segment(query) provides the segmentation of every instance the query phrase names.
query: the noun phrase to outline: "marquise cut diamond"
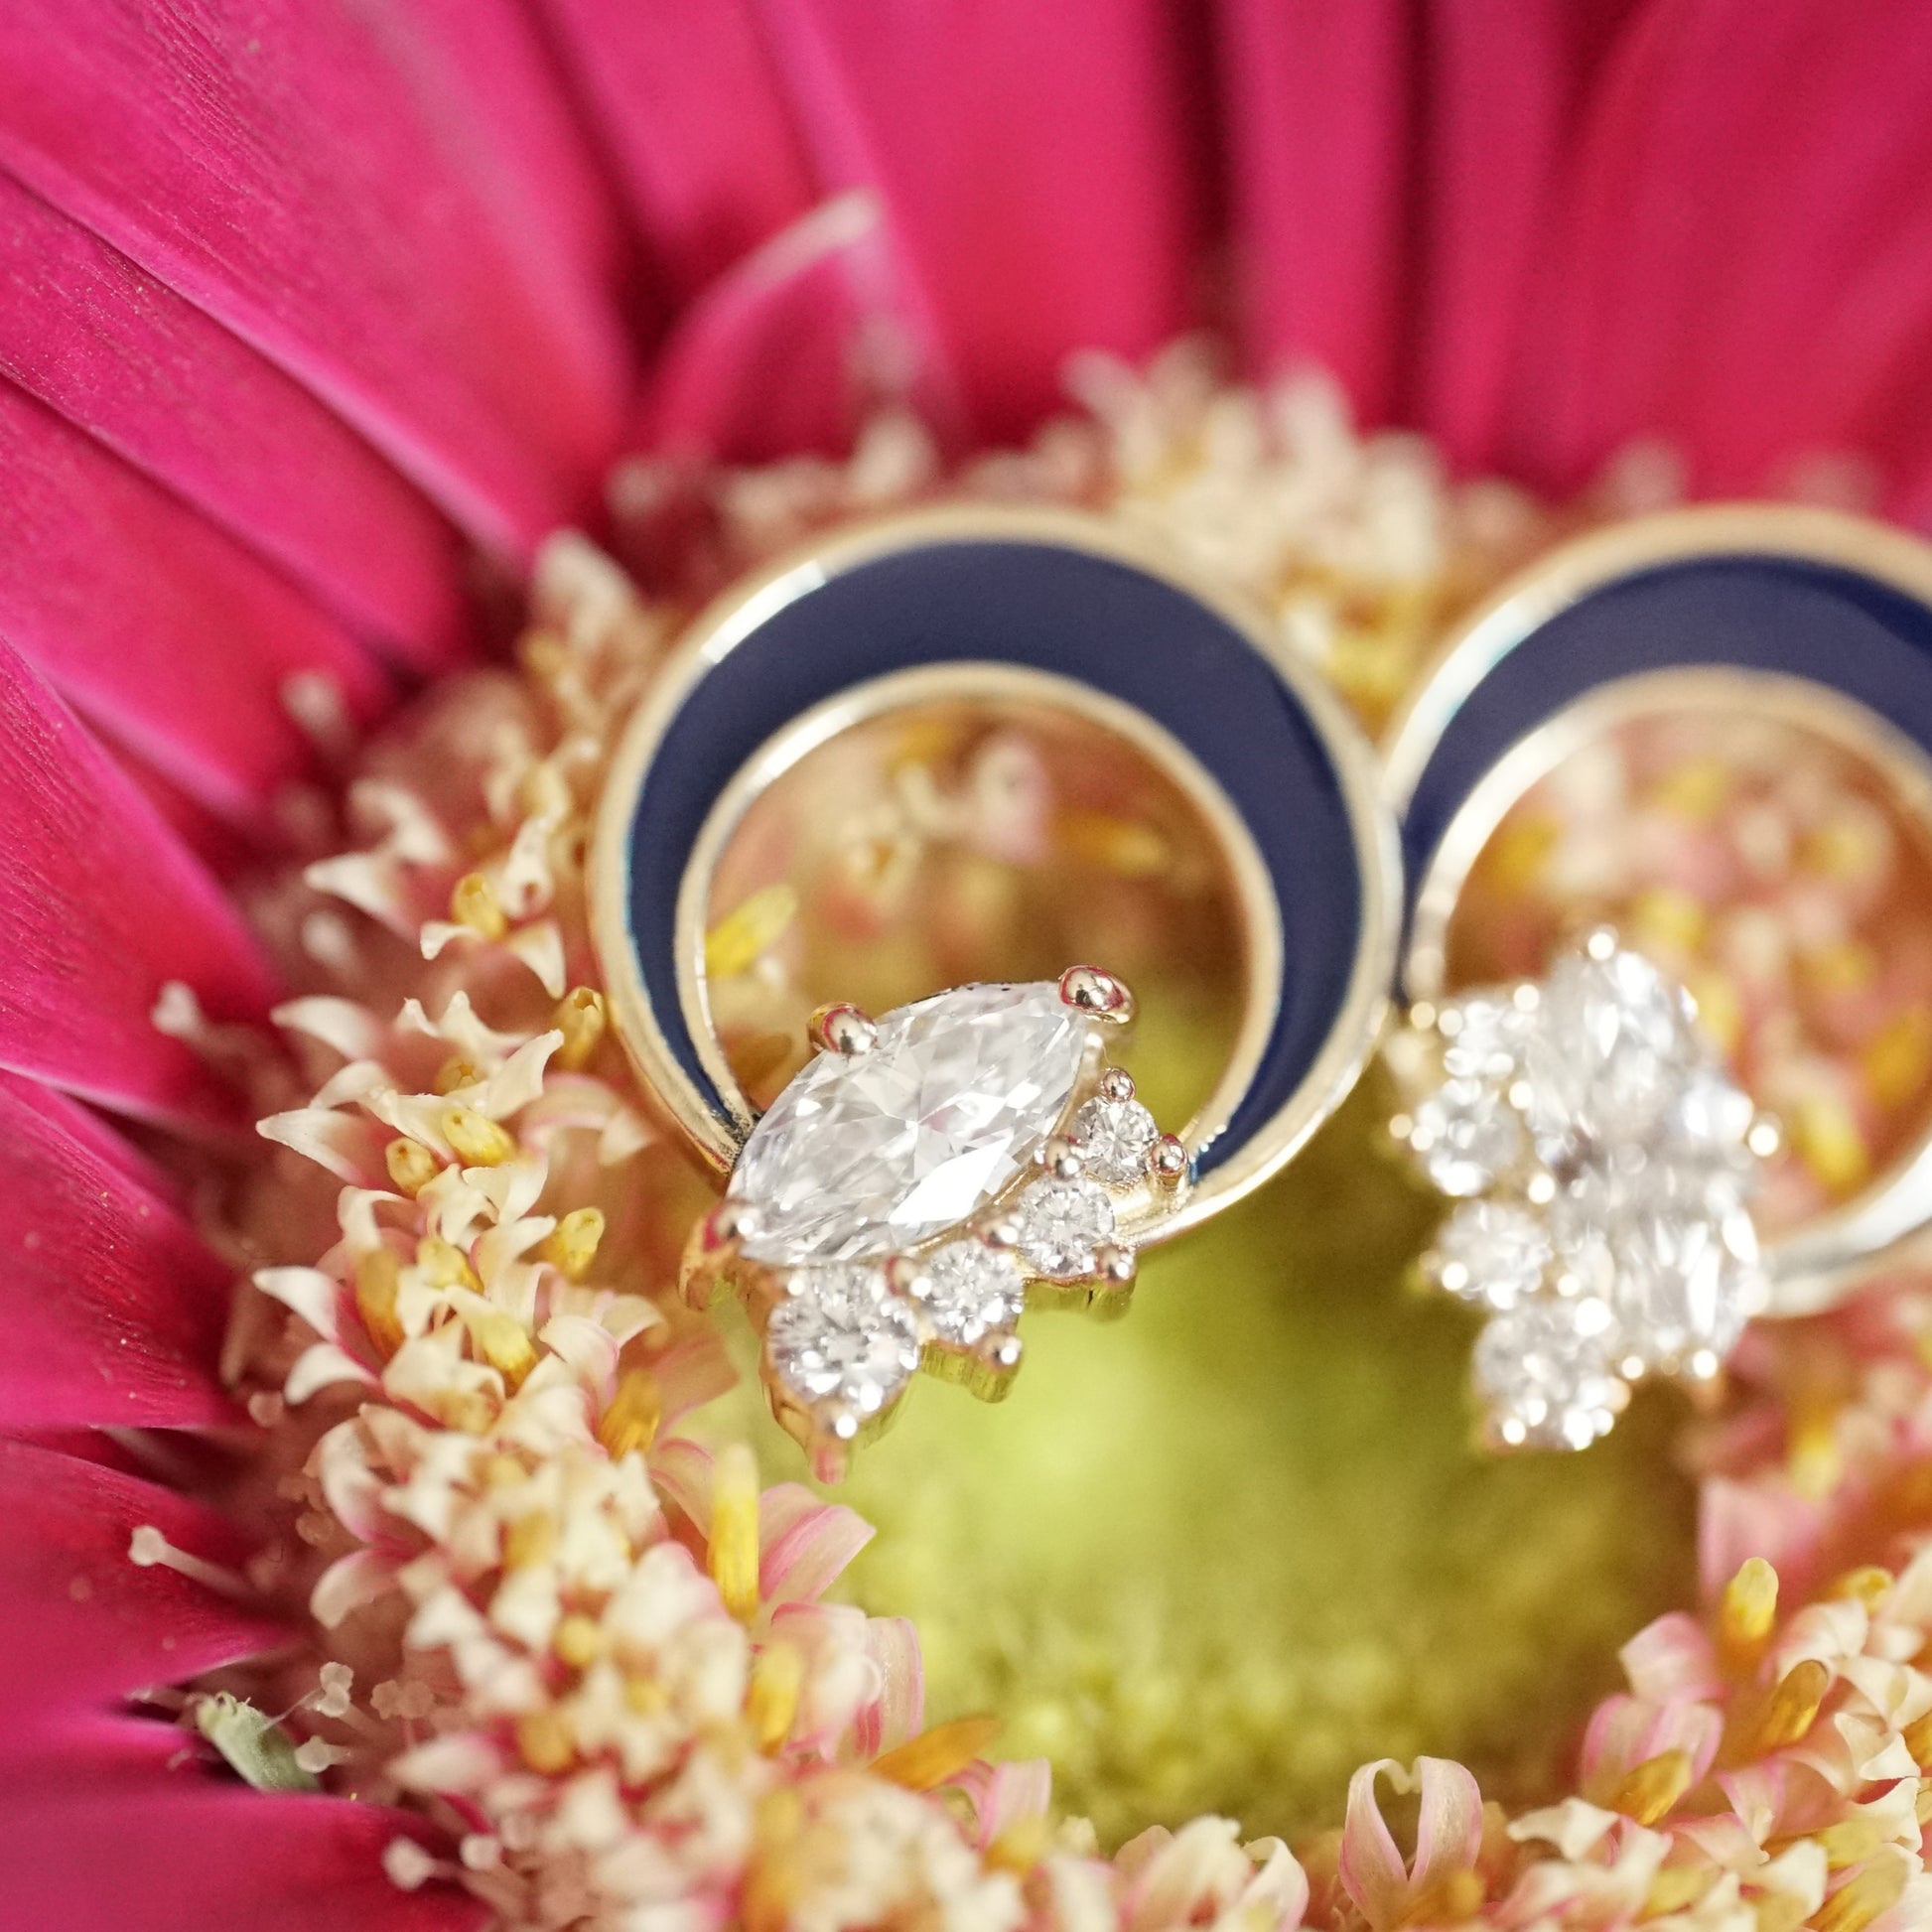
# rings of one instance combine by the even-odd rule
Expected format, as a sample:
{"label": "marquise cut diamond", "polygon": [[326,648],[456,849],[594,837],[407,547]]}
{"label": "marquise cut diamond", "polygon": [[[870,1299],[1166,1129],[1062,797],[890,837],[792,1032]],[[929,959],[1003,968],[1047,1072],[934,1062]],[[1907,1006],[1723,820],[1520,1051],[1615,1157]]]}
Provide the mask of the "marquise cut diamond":
{"label": "marquise cut diamond", "polygon": [[754,1130],[734,1173],[730,1193],[756,1211],[755,1231],[743,1243],[748,1256],[775,1264],[877,1257],[910,1248],[968,1220],[1019,1175],[1058,1123],[1080,1074],[1087,1027],[1051,982],[961,987],[890,1013],[877,1023],[877,1039],[861,1054],[820,1053],[793,1079]]}

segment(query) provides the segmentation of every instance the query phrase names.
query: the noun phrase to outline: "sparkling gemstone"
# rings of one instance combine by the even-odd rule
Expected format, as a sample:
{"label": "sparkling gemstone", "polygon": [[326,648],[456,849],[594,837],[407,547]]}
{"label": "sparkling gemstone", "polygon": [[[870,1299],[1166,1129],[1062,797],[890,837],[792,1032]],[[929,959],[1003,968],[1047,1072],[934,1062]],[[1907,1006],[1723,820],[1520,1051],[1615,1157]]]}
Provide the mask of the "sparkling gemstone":
{"label": "sparkling gemstone", "polygon": [[1499,1092],[1479,1082],[1466,1079],[1448,1080],[1417,1107],[1414,1118],[1416,1148],[1431,1178],[1445,1194],[1464,1196],[1481,1192],[1524,1154],[1524,1137],[1520,1119]]}
{"label": "sparkling gemstone", "polygon": [[843,1402],[862,1415],[877,1413],[900,1391],[919,1364],[921,1342],[913,1307],[890,1293],[882,1270],[859,1263],[802,1269],[794,1279],[795,1292],[771,1311],[764,1341],[772,1368],[788,1389],[808,1403]]}
{"label": "sparkling gemstone", "polygon": [[1505,1201],[1477,1200],[1460,1204],[1440,1230],[1435,1244],[1440,1282],[1452,1293],[1500,1311],[1537,1292],[1555,1252],[1544,1220],[1528,1209]]}
{"label": "sparkling gemstone", "polygon": [[1593,1298],[1530,1300],[1488,1321],[1476,1344],[1473,1382],[1506,1438],[1534,1447],[1582,1449],[1610,1427],[1622,1390],[1611,1366],[1616,1350],[1615,1321],[1607,1306]]}
{"label": "sparkling gemstone", "polygon": [[1602,958],[1587,954],[1560,960],[1543,986],[1539,1012],[1524,1046],[1523,1065],[1529,1088],[1528,1120],[1545,1162],[1556,1168],[1575,1158],[1581,1145],[1638,1142],[1659,1130],[1690,1079],[1707,1061],[1707,1051],[1694,1027],[1687,997],[1639,954],[1619,949]]}
{"label": "sparkling gemstone", "polygon": [[1096,1272],[1098,1247],[1112,1238],[1116,1227],[1112,1203],[1104,1188],[1091,1180],[1047,1178],[1035,1183],[1020,1196],[1015,1213],[1020,1249],[1027,1263],[1049,1278],[1076,1278]]}
{"label": "sparkling gemstone", "polygon": [[1514,1072],[1531,1018],[1504,993],[1467,996],[1445,1009],[1440,1026],[1445,1041],[1442,1061],[1450,1077],[1475,1078],[1493,1082],[1505,1081]]}
{"label": "sparkling gemstone", "polygon": [[907,1249],[965,1221],[1017,1176],[1059,1122],[1080,1070],[1087,1028],[1050,983],[965,986],[897,1010],[879,1020],[876,1042],[861,1054],[821,1053],[792,1080],[755,1129],[736,1168],[730,1192],[757,1210],[757,1231],[744,1245],[753,1258],[778,1263],[874,1257]]}
{"label": "sparkling gemstone", "polygon": [[922,1300],[932,1328],[942,1339],[968,1347],[988,1333],[1013,1327],[1024,1311],[1024,1279],[1019,1265],[1011,1254],[970,1239],[940,1246],[922,1265],[928,1288]]}
{"label": "sparkling gemstone", "polygon": [[1098,1094],[1083,1104],[1073,1119],[1073,1135],[1085,1158],[1085,1171],[1094,1178],[1115,1185],[1129,1185],[1145,1176],[1148,1151],[1159,1137],[1159,1129],[1151,1113],[1136,1100],[1115,1101]]}

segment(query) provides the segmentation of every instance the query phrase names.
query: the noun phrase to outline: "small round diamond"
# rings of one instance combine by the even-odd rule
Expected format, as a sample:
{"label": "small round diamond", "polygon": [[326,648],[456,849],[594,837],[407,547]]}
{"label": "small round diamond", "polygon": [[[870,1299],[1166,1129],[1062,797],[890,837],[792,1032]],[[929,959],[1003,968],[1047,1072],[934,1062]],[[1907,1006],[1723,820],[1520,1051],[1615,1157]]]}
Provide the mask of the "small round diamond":
{"label": "small round diamond", "polygon": [[927,1284],[922,1299],[932,1328],[942,1340],[969,1347],[990,1332],[1013,1327],[1024,1311],[1024,1280],[1018,1263],[1010,1253],[974,1240],[948,1242],[926,1259],[921,1271]]}
{"label": "small round diamond", "polygon": [[831,1265],[800,1270],[793,1278],[795,1292],[772,1310],[764,1340],[771,1367],[791,1393],[811,1403],[841,1402],[860,1414],[875,1414],[898,1394],[920,1362],[920,1337],[914,1309],[889,1292],[882,1271],[863,1265]]}
{"label": "small round diamond", "polygon": [[1020,1197],[1015,1213],[1021,1252],[1027,1263],[1048,1278],[1077,1278],[1094,1273],[1098,1265],[1097,1248],[1114,1236],[1115,1220],[1111,1201],[1104,1188],[1089,1179],[1052,1179],[1035,1182]]}
{"label": "small round diamond", "polygon": [[1606,1305],[1590,1297],[1575,1300],[1534,1300],[1489,1320],[1478,1340],[1474,1356],[1474,1382],[1502,1439],[1517,1446],[1581,1449],[1608,1430],[1624,1393],[1610,1365],[1615,1348],[1615,1322]]}
{"label": "small round diamond", "polygon": [[1087,1174],[1112,1185],[1130,1185],[1145,1177],[1148,1152],[1159,1137],[1159,1129],[1151,1113],[1135,1099],[1114,1100],[1098,1094],[1079,1107],[1072,1125],[1073,1137],[1082,1152]]}
{"label": "small round diamond", "polygon": [[1554,1252],[1547,1228],[1537,1215],[1512,1203],[1490,1200],[1463,1202],[1447,1221],[1436,1238],[1437,1277],[1443,1287],[1464,1299],[1506,1311],[1538,1290]]}
{"label": "small round diamond", "polygon": [[1472,1079],[1448,1080],[1415,1109],[1413,1143],[1432,1180],[1446,1195],[1462,1196],[1480,1193],[1523,1155],[1524,1137],[1519,1118],[1501,1095]]}
{"label": "small round diamond", "polygon": [[1438,1026],[1444,1037],[1443,1065],[1450,1077],[1505,1081],[1513,1073],[1531,1017],[1505,994],[1471,995],[1445,1009]]}

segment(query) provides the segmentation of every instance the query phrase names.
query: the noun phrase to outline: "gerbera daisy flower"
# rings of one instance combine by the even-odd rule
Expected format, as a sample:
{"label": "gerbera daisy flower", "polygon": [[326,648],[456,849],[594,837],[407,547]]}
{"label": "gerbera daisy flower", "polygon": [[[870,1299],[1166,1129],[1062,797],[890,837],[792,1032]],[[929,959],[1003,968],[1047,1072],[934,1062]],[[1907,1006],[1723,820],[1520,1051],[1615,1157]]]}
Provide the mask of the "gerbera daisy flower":
{"label": "gerbera daisy flower", "polygon": [[[1668,0],[1579,10],[1080,0],[908,8],[809,0],[595,8],[581,0],[57,7],[21,0],[0,23],[0,425],[8,540],[0,549],[0,1174],[10,1345],[0,1363],[0,1669],[8,1922],[69,1927],[1132,1925],[1675,1919],[1855,1931],[1923,1914],[1917,1795],[1927,1736],[1923,1288],[1758,1350],[1764,1401],[1709,1449],[1706,1602],[1632,1643],[1630,1691],[1591,1725],[1578,1798],[1507,1825],[1456,1765],[1366,1766],[1336,1836],[1292,1855],[1205,1818],[1100,1858],[1077,1826],[1049,1827],[1040,1767],[986,1764],[975,1725],[924,1728],[911,1633],[823,1598],[865,1526],[677,1426],[722,1380],[713,1340],[651,1298],[686,1208],[602,1031],[572,852],[610,729],[692,598],[805,527],[944,486],[1070,497],[1157,522],[1271,606],[1372,717],[1455,606],[1551,534],[1617,452],[1661,438],[1676,472],[1623,468],[1621,491],[1806,489],[1924,520],[1932,456],[1918,423],[1932,311],[1932,213],[1922,196],[1932,51],[1914,9]],[[1172,339],[1204,327],[1247,380],[1328,371],[1267,391],[1219,386]],[[1407,1850],[1382,1820],[1387,1785],[1418,1798]],[[637,594],[571,526],[601,534],[645,587]],[[1808,1607],[1779,1624],[1771,1554]]]}

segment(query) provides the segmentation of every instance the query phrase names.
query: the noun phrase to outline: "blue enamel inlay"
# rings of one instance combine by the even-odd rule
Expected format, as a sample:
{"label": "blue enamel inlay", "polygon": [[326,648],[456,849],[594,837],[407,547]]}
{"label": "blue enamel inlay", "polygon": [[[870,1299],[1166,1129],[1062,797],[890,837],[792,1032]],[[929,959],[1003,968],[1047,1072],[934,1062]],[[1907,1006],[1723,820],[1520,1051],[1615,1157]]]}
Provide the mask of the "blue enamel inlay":
{"label": "blue enamel inlay", "polygon": [[1815,561],[1772,555],[1734,554],[1668,563],[1604,584],[1541,624],[1505,653],[1461,704],[1432,752],[1410,801],[1403,829],[1407,876],[1415,892],[1443,835],[1481,778],[1515,744],[1591,690],[1633,674],[1671,667],[1729,666],[1803,677],[1864,704],[1932,753],[1932,608],[1856,571]]}
{"label": "blue enamel inlay", "polygon": [[679,884],[704,821],[723,787],[760,745],[798,714],[859,683],[909,667],[959,661],[1005,661],[1077,679],[1143,710],[1178,739],[1220,782],[1251,829],[1284,911],[1284,990],[1274,1030],[1256,1077],[1226,1130],[1200,1160],[1204,1171],[1230,1155],[1289,1101],[1315,1059],[1345,999],[1363,921],[1363,884],[1338,773],[1295,693],[1238,630],[1176,587],[1112,559],[1048,543],[993,541],[925,541],[848,569],[778,610],[699,679],[663,736],[635,805],[630,838],[630,932],[647,998],[678,1059],[710,1103],[724,1111],[685,1028],[677,991],[673,928]]}

